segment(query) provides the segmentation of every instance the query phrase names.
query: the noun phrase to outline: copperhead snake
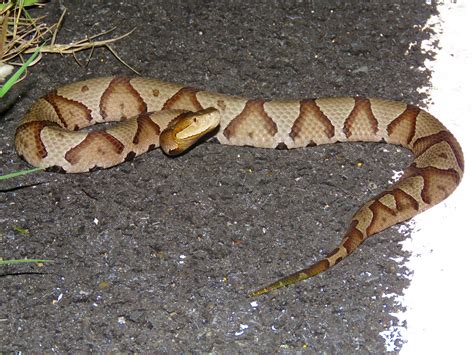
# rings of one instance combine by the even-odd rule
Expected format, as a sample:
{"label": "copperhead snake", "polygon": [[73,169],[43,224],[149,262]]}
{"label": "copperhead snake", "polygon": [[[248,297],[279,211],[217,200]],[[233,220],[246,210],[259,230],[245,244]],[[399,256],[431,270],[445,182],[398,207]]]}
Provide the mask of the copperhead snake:
{"label": "copperhead snake", "polygon": [[[384,142],[404,146],[413,152],[414,159],[399,181],[363,205],[352,217],[345,235],[339,245],[322,260],[251,293],[252,297],[312,277],[332,267],[354,251],[366,238],[402,221],[407,220],[447,198],[460,183],[464,169],[463,153],[456,139],[439,120],[420,108],[400,102],[372,98],[350,97],[273,101],[256,100],[202,91],[192,88],[148,78],[104,77],[73,83],[53,91],[36,101],[21,120],[15,134],[15,144],[18,154],[33,166],[68,173],[77,173],[114,166],[159,146],[169,155],[182,153],[204,136],[214,135],[214,139],[223,144],[266,148],[289,149],[340,142],[362,141],[367,142]],[[85,131],[81,128],[108,121],[122,121],[114,126],[94,131]]]}

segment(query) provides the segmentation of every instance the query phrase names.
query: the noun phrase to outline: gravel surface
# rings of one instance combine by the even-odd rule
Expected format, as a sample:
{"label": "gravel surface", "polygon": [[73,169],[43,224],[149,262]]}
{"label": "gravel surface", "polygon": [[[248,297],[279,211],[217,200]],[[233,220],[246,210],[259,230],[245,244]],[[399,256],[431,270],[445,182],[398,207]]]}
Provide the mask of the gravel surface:
{"label": "gravel surface", "polygon": [[[378,334],[398,323],[390,313],[401,309],[395,300],[383,295],[401,295],[408,282],[408,271],[393,259],[406,257],[398,242],[407,237],[393,227],[370,239],[349,258],[319,277],[256,299],[248,298],[247,292],[317,260],[338,243],[352,214],[368,198],[382,191],[394,173],[406,167],[411,157],[401,148],[380,144],[340,144],[289,151],[280,151],[202,144],[183,156],[170,160],[157,150],[111,169],[85,174],[68,175],[42,173],[0,183],[0,231],[1,255],[4,259],[29,257],[54,259],[54,264],[4,267],[0,270],[0,351],[134,351],[242,353],[307,351],[321,353],[386,353],[385,340]],[[425,21],[436,12],[435,6],[412,0],[277,2],[255,1],[253,5],[219,1],[65,1],[50,1],[43,10],[53,22],[67,6],[68,14],[57,41],[66,43],[117,26],[116,35],[136,28],[133,34],[112,46],[121,57],[144,75],[225,93],[256,97],[294,98],[358,94],[404,100],[418,105],[425,97],[416,90],[428,84],[430,73],[422,65],[430,53],[422,53],[420,43],[431,36]],[[12,142],[16,123],[35,99],[51,89],[76,80],[103,75],[134,75],[103,48],[78,55],[80,67],[71,56],[47,55],[1,104],[0,149],[1,174],[28,166],[17,157]],[[404,345],[401,339],[395,341],[396,352]],[[19,233],[18,227],[29,230],[27,234]]]}

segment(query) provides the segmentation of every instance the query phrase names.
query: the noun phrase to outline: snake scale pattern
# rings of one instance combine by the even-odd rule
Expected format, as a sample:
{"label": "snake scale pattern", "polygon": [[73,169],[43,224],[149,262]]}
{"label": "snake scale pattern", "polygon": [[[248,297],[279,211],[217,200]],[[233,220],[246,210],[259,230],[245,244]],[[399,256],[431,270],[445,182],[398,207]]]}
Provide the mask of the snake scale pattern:
{"label": "snake scale pattern", "polygon": [[[180,149],[180,142],[170,142],[174,138],[192,139],[191,143],[211,132],[220,144],[280,149],[289,149],[341,142],[361,141],[368,142],[384,142],[403,146],[413,151],[414,159],[399,181],[364,204],[352,217],[345,235],[337,247],[323,259],[316,263],[251,293],[256,296],[319,274],[336,264],[354,251],[366,238],[402,221],[409,219],[447,198],[460,183],[464,169],[463,153],[456,139],[439,120],[420,108],[400,102],[360,97],[349,97],[294,100],[256,100],[213,93],[149,78],[103,77],[70,84],[53,91],[35,102],[19,123],[15,136],[15,144],[19,155],[32,165],[50,170],[71,173],[87,172],[97,168],[111,167],[160,146],[169,154],[180,153],[191,145]],[[92,131],[82,128],[107,121],[122,121],[114,126]],[[205,118],[211,115],[212,125],[206,124],[200,129],[199,114]]]}

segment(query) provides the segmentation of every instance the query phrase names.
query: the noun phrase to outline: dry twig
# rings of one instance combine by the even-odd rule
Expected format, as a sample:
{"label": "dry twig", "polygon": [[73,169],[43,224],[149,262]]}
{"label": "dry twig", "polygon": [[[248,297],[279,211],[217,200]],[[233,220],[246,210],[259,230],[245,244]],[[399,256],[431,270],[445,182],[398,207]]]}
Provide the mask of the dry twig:
{"label": "dry twig", "polygon": [[[69,44],[60,44],[56,43],[57,34],[60,28],[67,10],[64,10],[59,19],[54,25],[47,25],[44,21],[44,17],[39,17],[35,18],[31,17],[25,7],[27,3],[30,6],[39,6],[42,5],[33,0],[27,2],[24,0],[17,1],[11,1],[5,4],[0,4],[0,66],[7,64],[18,66],[25,64],[24,54],[30,54],[34,52],[41,46],[40,52],[45,53],[72,54],[74,57],[77,52],[89,49],[93,52],[93,48],[102,47],[108,48],[116,58],[130,69],[136,71],[123,61],[110,46],[110,44],[128,36],[134,31],[112,38],[103,40],[94,40],[99,37],[109,34],[115,30],[114,28]],[[40,54],[29,66],[36,64],[41,58]]]}

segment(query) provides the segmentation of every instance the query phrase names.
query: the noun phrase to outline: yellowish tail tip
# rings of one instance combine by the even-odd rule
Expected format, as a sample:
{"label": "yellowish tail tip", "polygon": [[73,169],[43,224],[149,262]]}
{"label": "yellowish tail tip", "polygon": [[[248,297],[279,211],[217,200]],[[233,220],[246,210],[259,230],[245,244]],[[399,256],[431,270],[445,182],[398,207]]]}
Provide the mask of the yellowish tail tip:
{"label": "yellowish tail tip", "polygon": [[305,269],[296,272],[290,275],[284,277],[264,287],[250,293],[249,296],[254,297],[262,295],[274,290],[297,283],[304,280],[312,277],[328,269],[330,265],[328,259],[323,259]]}
{"label": "yellowish tail tip", "polygon": [[274,290],[290,285],[294,284],[298,282],[306,279],[310,277],[305,271],[305,270],[300,271],[282,278],[277,281],[257,290],[250,293],[250,297],[254,297],[262,295]]}

